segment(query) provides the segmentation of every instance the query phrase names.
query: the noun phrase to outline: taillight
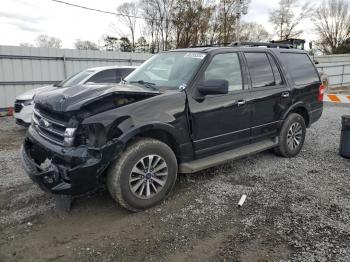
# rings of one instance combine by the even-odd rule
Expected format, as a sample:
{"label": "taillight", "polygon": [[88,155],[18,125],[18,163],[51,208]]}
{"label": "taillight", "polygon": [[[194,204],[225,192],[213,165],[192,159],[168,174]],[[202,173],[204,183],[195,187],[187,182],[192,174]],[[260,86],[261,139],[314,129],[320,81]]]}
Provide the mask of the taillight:
{"label": "taillight", "polygon": [[318,102],[319,100],[320,102],[323,101],[325,90],[326,89],[324,85],[323,87],[322,83],[319,88]]}

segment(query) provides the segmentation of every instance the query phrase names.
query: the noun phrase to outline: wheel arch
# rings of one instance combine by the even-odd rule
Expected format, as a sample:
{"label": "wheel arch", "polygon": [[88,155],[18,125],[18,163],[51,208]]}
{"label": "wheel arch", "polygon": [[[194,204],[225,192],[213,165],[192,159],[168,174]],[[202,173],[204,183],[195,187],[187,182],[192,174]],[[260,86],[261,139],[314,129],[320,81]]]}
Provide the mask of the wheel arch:
{"label": "wheel arch", "polygon": [[310,126],[310,116],[309,111],[304,103],[300,102],[291,106],[285,114],[284,114],[282,119],[285,120],[289,114],[294,113],[296,113],[302,116],[304,119],[307,128],[308,127]]}
{"label": "wheel arch", "polygon": [[126,145],[136,138],[144,137],[147,138],[152,138],[161,141],[169,146],[173,151],[177,158],[180,150],[179,147],[180,135],[176,129],[172,126],[168,124],[160,123],[154,123],[140,126],[131,130],[125,134],[122,135],[119,139]]}

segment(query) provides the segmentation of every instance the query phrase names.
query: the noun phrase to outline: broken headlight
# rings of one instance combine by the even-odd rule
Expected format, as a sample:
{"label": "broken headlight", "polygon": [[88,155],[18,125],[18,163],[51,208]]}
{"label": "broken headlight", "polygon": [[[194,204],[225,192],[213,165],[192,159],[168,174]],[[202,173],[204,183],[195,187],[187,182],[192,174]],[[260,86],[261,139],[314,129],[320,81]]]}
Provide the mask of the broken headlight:
{"label": "broken headlight", "polygon": [[64,145],[67,146],[72,146],[74,141],[74,136],[77,129],[75,128],[66,128],[64,134]]}
{"label": "broken headlight", "polygon": [[103,146],[106,142],[106,138],[105,129],[103,125],[101,124],[88,124],[84,125],[80,125],[78,129],[75,138],[75,144],[76,146],[83,145],[87,145],[95,147],[99,147]]}

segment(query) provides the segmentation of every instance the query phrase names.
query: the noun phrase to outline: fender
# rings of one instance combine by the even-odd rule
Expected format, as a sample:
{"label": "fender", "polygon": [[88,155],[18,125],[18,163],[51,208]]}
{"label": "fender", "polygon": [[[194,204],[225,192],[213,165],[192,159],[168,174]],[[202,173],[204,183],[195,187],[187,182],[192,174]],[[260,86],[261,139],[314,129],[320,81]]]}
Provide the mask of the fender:
{"label": "fender", "polygon": [[179,146],[181,139],[182,141],[180,132],[173,126],[172,125],[160,122],[153,122],[142,125],[135,126],[130,129],[126,130],[124,130],[124,132],[118,139],[124,143],[125,144],[132,138],[138,135],[147,131],[154,130],[160,130],[164,131],[174,138],[175,141]]}

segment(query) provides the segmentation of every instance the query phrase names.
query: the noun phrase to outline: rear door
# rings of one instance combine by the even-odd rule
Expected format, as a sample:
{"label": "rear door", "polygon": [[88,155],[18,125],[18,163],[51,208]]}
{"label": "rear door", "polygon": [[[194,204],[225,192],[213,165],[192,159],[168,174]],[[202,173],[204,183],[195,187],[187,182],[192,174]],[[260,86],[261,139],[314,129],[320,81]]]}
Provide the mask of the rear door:
{"label": "rear door", "polygon": [[[286,67],[288,73],[287,75],[294,87],[293,90],[293,102],[302,102],[308,110],[311,118],[314,116],[318,116],[322,113],[323,103],[318,100],[319,92],[321,81],[318,72],[310,58],[307,53],[285,52],[281,52],[280,56],[283,63]],[[313,119],[310,119],[312,123]]]}
{"label": "rear door", "polygon": [[290,91],[287,87],[286,83],[282,74],[278,63],[274,56],[269,52],[260,51],[254,52],[246,51],[244,54],[250,77],[252,106],[251,118],[252,123],[251,136],[251,142],[255,142],[269,138],[275,137],[278,133],[279,124],[283,113],[287,110],[291,103],[291,95]]}

